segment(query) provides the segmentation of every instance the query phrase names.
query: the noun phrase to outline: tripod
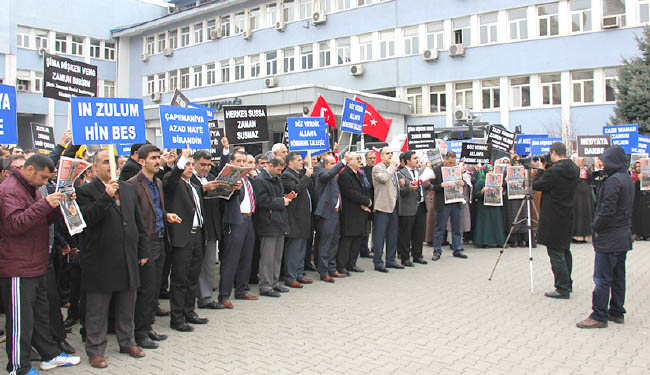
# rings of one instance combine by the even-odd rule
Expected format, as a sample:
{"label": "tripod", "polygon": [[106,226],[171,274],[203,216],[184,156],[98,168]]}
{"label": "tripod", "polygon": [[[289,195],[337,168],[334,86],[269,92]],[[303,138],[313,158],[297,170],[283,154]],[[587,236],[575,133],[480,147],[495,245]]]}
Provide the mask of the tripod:
{"label": "tripod", "polygon": [[[530,275],[530,286],[531,294],[533,291],[533,258],[532,254],[533,242],[533,229],[531,215],[531,202],[534,198],[530,192],[526,192],[525,200],[523,199],[511,226],[510,230],[502,248],[499,253],[499,255],[494,266],[491,274],[488,280],[491,281],[497,266],[504,252],[510,238],[516,226],[526,221],[526,225],[528,234],[529,265]],[[527,218],[523,219],[519,219],[523,209],[526,205]],[[539,217],[536,207],[533,205],[533,209],[537,217]]]}

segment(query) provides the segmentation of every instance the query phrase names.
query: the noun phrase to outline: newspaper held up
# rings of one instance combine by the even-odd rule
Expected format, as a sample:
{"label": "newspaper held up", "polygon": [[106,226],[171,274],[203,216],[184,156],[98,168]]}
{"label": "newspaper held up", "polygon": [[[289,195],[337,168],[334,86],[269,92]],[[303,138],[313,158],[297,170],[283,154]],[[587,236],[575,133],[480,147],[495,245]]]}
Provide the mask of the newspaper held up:
{"label": "newspaper held up", "polygon": [[71,236],[80,233],[87,226],[76,201],[71,199],[72,194],[74,194],[74,183],[81,174],[92,165],[81,159],[77,159],[66,157],[61,157],[59,163],[56,190],[64,194],[64,199],[60,202],[60,206],[67,228]]}
{"label": "newspaper held up", "polygon": [[525,166],[507,166],[507,191],[509,200],[514,200],[521,199],[525,198],[526,192],[526,181]]}
{"label": "newspaper held up", "polygon": [[443,182],[448,182],[452,184],[451,186],[444,187],[445,204],[460,203],[466,203],[463,193],[463,186],[464,184],[462,176],[462,166],[456,166],[452,167],[441,167],[442,172]]}
{"label": "newspaper held up", "polygon": [[486,175],[484,195],[484,206],[503,206],[503,202],[502,198],[503,188],[502,184],[503,182],[503,175],[494,173],[487,173]]}
{"label": "newspaper held up", "polygon": [[645,191],[650,190],[650,158],[644,158],[637,161],[640,163],[641,172],[639,175],[640,186],[640,190]]}
{"label": "newspaper held up", "polygon": [[235,185],[253,169],[252,167],[240,167],[230,164],[226,164],[217,177],[216,180],[222,183],[217,188],[208,191],[204,199],[214,199],[216,198],[229,199],[232,195],[235,189]]}

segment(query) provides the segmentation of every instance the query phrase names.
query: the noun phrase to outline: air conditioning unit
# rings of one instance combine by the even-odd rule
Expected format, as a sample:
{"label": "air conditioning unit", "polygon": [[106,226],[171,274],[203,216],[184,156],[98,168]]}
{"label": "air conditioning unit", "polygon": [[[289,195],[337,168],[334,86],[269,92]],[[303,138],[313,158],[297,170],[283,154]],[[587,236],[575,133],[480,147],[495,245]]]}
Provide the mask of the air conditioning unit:
{"label": "air conditioning unit", "polygon": [[426,49],[428,50],[424,50],[423,55],[424,60],[427,61],[437,61],[438,59],[438,50],[436,49]]}
{"label": "air conditioning unit", "polygon": [[246,30],[242,32],[242,35],[243,39],[248,40],[250,40],[252,36],[252,32],[250,30]]}
{"label": "air conditioning unit", "polygon": [[179,11],[178,8],[171,6],[169,7],[168,8],[168,13],[170,14],[177,13]]}
{"label": "air conditioning unit", "polygon": [[17,91],[25,92],[28,91],[27,85],[21,84],[16,85]]}
{"label": "air conditioning unit", "polygon": [[351,65],[350,68],[350,74],[353,76],[361,76],[364,74],[364,70],[363,65],[362,65],[356,64],[358,65]]}
{"label": "air conditioning unit", "polygon": [[211,40],[215,40],[220,38],[220,31],[217,29],[215,29],[210,31],[209,38]]}
{"label": "air conditioning unit", "polygon": [[266,87],[268,88],[272,88],[277,86],[278,84],[277,78],[275,77],[267,77],[264,82]]}
{"label": "air conditioning unit", "polygon": [[286,31],[285,30],[285,23],[282,21],[277,21],[275,25],[275,29],[280,32]]}
{"label": "air conditioning unit", "polygon": [[157,103],[161,101],[161,94],[159,92],[155,92],[151,94],[151,101]]}
{"label": "air conditioning unit", "polygon": [[165,48],[164,51],[164,55],[169,57],[173,55],[173,49],[171,48]]}
{"label": "air conditioning unit", "polygon": [[141,56],[141,60],[144,62],[148,62],[149,60],[149,55],[145,53],[144,52]]}
{"label": "air conditioning unit", "polygon": [[38,55],[40,56],[44,56],[47,52],[48,54],[48,50],[45,48],[39,48],[38,51]]}
{"label": "air conditioning unit", "polygon": [[317,25],[325,23],[327,18],[325,11],[321,10],[320,11],[314,12],[312,16],[312,21],[314,25]]}
{"label": "air conditioning unit", "polygon": [[611,16],[603,17],[602,20],[602,28],[605,29],[610,29],[617,28],[621,27],[622,22],[620,14],[615,16]]}
{"label": "air conditioning unit", "polygon": [[454,112],[454,120],[459,121],[467,121],[470,117],[471,116],[470,111],[465,108],[464,106],[460,105],[458,106],[457,106]]}
{"label": "air conditioning unit", "polygon": [[449,49],[449,53],[451,57],[462,56],[466,55],[465,54],[465,52],[463,44],[452,44]]}

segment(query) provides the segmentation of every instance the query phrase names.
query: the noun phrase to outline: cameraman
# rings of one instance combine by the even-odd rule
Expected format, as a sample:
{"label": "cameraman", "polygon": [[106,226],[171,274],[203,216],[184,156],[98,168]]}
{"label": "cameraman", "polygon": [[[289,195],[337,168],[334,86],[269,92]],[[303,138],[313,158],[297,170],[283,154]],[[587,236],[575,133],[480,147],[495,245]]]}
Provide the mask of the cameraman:
{"label": "cameraman", "polygon": [[533,189],[542,192],[539,226],[538,243],[546,245],[555,281],[555,290],[545,293],[545,296],[552,298],[569,299],[572,288],[571,272],[572,268],[572,258],[570,247],[572,236],[573,210],[573,199],[579,176],[579,169],[566,155],[566,146],[561,142],[554,142],[550,148],[550,155],[538,161],[531,162],[531,167],[539,169],[533,181]]}

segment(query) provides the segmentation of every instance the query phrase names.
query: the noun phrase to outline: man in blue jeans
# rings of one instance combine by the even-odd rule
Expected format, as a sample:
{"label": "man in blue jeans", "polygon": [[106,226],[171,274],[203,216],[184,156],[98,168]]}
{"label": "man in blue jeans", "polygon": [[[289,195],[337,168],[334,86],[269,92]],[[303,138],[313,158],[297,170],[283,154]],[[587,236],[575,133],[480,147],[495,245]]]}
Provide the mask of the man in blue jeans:
{"label": "man in blue jeans", "polygon": [[607,148],[600,158],[603,164],[606,176],[600,187],[593,226],[593,243],[595,251],[594,278],[595,287],[592,296],[592,313],[588,318],[577,323],[577,328],[606,328],[609,320],[623,325],[626,311],[623,306],[625,298],[626,279],[625,274],[625,264],[627,251],[632,250],[631,221],[634,199],[634,185],[627,173],[627,165],[625,151],[619,145]]}
{"label": "man in blue jeans", "polygon": [[442,172],[442,166],[447,167],[452,167],[456,165],[456,154],[452,151],[448,151],[444,156],[443,165],[439,166],[434,169],[435,176],[431,183],[432,188],[435,192],[435,197],[434,204],[436,212],[436,224],[434,234],[434,253],[432,258],[433,262],[439,260],[442,253],[441,248],[445,231],[449,218],[451,218],[452,240],[453,256],[467,260],[468,256],[464,254],[462,246],[461,219],[461,203],[455,203],[445,204],[444,189],[448,184],[443,181]]}

